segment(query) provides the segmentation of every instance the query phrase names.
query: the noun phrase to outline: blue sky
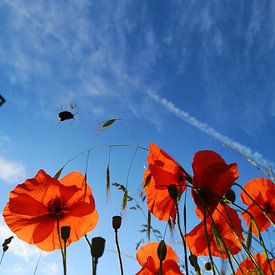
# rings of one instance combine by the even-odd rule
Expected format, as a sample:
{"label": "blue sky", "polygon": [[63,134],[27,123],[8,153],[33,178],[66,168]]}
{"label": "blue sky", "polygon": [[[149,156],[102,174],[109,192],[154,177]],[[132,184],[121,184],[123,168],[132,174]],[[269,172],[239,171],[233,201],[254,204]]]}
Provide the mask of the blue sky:
{"label": "blue sky", "polygon": [[[154,142],[175,157],[190,173],[193,154],[200,149],[211,149],[221,154],[227,162],[238,162],[241,176],[240,183],[244,184],[248,179],[262,175],[235,151],[221,145],[217,138],[239,146],[243,151],[248,152],[264,165],[265,160],[274,162],[275,145],[273,141],[275,110],[275,54],[275,5],[273,1],[162,1],[91,1],[87,0],[71,1],[16,1],[0,0],[0,94],[8,100],[0,109],[0,171],[1,209],[6,204],[8,194],[12,188],[26,178],[33,177],[41,167],[52,175],[72,156],[82,151],[99,145],[118,144],[133,144],[134,140],[126,123],[119,122],[107,131],[99,132],[100,122],[112,117],[119,117],[127,120],[131,125],[141,146],[148,147],[150,142]],[[111,200],[107,206],[105,200],[105,171],[108,158],[108,150],[102,149],[93,153],[90,159],[88,174],[98,207],[101,221],[92,236],[103,234],[107,239],[107,251],[100,267],[104,275],[104,266],[117,268],[111,229],[106,226],[113,215],[119,214],[121,195],[115,188],[111,190]],[[16,247],[7,254],[1,267],[5,274],[30,274],[40,253],[33,248],[17,242],[24,252],[17,253]],[[142,236],[138,232],[134,242],[132,232],[139,229],[139,224],[146,223],[142,215],[127,211],[123,230],[122,249],[128,256],[135,257],[135,242]],[[112,151],[111,168],[112,180],[125,184],[129,162],[133,153],[133,148]],[[89,259],[85,241],[72,246],[69,256],[70,274],[75,274],[79,265],[83,266],[83,274],[89,274]],[[129,183],[130,192],[135,192],[142,180],[143,167],[146,163],[146,152],[139,151],[130,174]],[[47,266],[52,274],[58,274],[61,267],[59,253],[42,256],[38,274],[48,274]],[[71,102],[77,104],[77,116],[72,126],[70,122],[59,123],[56,117],[62,105],[66,110]],[[70,164],[66,172],[76,169],[85,172],[85,155]],[[134,274],[139,267],[132,258],[125,256],[126,274]],[[8,235],[2,221],[3,232]],[[82,253],[83,257],[76,259]]]}

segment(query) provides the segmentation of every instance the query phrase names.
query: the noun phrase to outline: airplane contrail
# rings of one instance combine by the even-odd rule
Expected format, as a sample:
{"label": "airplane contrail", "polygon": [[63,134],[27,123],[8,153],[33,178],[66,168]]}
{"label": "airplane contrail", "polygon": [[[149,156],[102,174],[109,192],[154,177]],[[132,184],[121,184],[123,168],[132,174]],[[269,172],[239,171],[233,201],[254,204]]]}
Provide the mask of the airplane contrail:
{"label": "airplane contrail", "polygon": [[167,110],[186,122],[191,125],[210,136],[211,136],[223,144],[239,152],[243,156],[251,163],[263,172],[266,176],[273,178],[271,171],[273,170],[274,164],[270,161],[264,158],[259,152],[255,151],[248,147],[239,143],[224,135],[220,133],[216,130],[207,124],[200,121],[196,118],[190,115],[186,112],[182,110],[177,107],[173,103],[169,101],[165,98],[160,97],[157,93],[150,91],[147,93],[150,97],[163,106]]}

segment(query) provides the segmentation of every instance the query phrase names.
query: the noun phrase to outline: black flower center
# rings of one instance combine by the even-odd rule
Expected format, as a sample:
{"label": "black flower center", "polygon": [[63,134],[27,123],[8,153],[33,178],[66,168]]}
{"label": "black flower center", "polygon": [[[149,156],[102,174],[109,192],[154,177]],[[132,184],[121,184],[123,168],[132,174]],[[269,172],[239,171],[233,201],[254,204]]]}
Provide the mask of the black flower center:
{"label": "black flower center", "polygon": [[62,202],[61,197],[57,196],[56,196],[49,201],[47,205],[49,213],[49,214],[51,217],[60,218],[64,216],[64,212],[66,208],[65,209],[65,204]]}

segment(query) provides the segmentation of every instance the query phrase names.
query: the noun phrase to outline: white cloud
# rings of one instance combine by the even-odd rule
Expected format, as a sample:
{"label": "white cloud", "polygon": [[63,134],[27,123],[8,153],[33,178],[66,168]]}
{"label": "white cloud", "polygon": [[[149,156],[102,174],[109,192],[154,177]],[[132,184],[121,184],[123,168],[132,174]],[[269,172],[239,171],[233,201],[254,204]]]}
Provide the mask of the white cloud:
{"label": "white cloud", "polygon": [[[211,136],[223,144],[237,151],[242,155],[247,158],[250,162],[256,164],[255,161],[263,167],[264,167],[268,174],[270,166],[275,166],[272,162],[266,159],[258,152],[254,151],[250,148],[235,141],[231,139],[231,138],[220,133],[215,129],[200,121],[196,118],[190,115],[186,112],[176,107],[173,103],[151,91],[149,91],[148,94],[149,96],[164,107],[169,111],[174,114],[181,119],[203,132]],[[273,175],[268,175],[271,177]]]}
{"label": "white cloud", "polygon": [[24,242],[17,238],[4,222],[1,218],[0,223],[1,240],[3,240],[11,236],[14,236],[13,240],[9,246],[9,248],[8,252],[21,259],[26,263],[29,263],[33,261],[38,259],[40,252],[40,250],[35,247],[28,244]]}
{"label": "white cloud", "polygon": [[[0,219],[0,241],[1,243],[7,238],[11,236],[15,236],[9,246],[9,249],[6,253],[5,257],[3,261],[10,263],[5,265],[6,270],[4,270],[5,274],[18,274],[22,275],[33,274],[35,268],[38,262],[38,266],[36,274],[41,274],[46,275],[50,274],[52,275],[56,275],[61,273],[61,268],[62,264],[57,261],[56,257],[60,260],[56,253],[47,253],[43,252],[34,246],[26,243],[17,238],[12,231],[8,228],[3,219]],[[4,266],[1,266],[1,273],[3,270]]]}
{"label": "white cloud", "polygon": [[18,183],[18,181],[25,179],[26,175],[26,168],[22,163],[15,161],[6,159],[6,158],[0,156],[0,180],[4,181],[8,183]]}

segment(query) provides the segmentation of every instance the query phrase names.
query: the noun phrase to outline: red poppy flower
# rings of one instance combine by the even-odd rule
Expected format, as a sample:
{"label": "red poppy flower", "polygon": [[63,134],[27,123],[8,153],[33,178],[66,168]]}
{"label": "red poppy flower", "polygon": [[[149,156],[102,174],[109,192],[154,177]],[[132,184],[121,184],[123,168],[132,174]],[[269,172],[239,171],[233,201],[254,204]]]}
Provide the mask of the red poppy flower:
{"label": "red poppy flower", "polygon": [[[233,230],[231,225],[234,224],[234,229],[239,238],[243,241],[241,221],[238,216],[237,212],[231,208],[227,205],[223,206],[222,204],[219,204],[216,210],[213,212],[212,217],[216,226],[216,230],[211,219],[209,216],[206,219],[206,227],[208,236],[208,240],[211,252],[211,255],[223,258],[227,258],[228,254],[226,253],[225,249],[229,250],[231,254],[237,254],[242,248],[242,246],[235,234]],[[197,256],[204,255],[204,256],[209,255],[207,240],[205,233],[205,228],[203,220],[189,233],[185,235],[186,243],[189,249],[193,254]],[[224,247],[223,242],[225,245]]]}
{"label": "red poppy flower", "polygon": [[144,189],[146,194],[147,202],[147,206],[151,213],[160,220],[164,221],[168,221],[171,217],[174,221],[176,214],[176,207],[175,202],[170,196],[167,188],[165,189],[160,189],[156,188],[156,186],[154,178],[153,178],[149,169],[146,169],[144,175]]}
{"label": "red poppy flower", "polygon": [[[273,182],[268,179],[262,178],[256,178],[247,182],[247,183],[244,187],[244,191],[241,192],[241,198],[243,202],[249,206],[247,210],[250,214],[252,214],[258,226],[260,232],[265,231],[270,225],[270,221],[265,217],[264,211],[275,224],[275,186]],[[252,232],[258,237],[258,232],[256,228],[252,222],[250,217],[248,213],[244,212],[243,211],[242,215],[246,222],[248,226],[252,223]],[[244,192],[246,191],[250,195],[252,199]],[[262,208],[260,210],[259,206]],[[252,201],[256,201],[256,203]]]}
{"label": "red poppy flower", "polygon": [[[197,214],[202,220],[204,215],[204,207],[207,207],[209,212],[213,212],[224,195],[231,187],[235,181],[239,176],[238,172],[238,168],[237,163],[227,164],[222,157],[213,151],[207,150],[199,151],[194,155],[192,166],[194,174],[193,179],[193,185],[196,189],[192,189],[192,195],[195,202],[197,206],[196,211]],[[194,190],[197,189],[198,191]]]}
{"label": "red poppy flower", "polygon": [[[65,226],[69,226],[71,230],[70,236],[67,242],[68,246],[72,242],[79,240],[84,235],[93,229],[96,225],[98,221],[98,215],[95,209],[95,203],[89,186],[86,182],[84,176],[78,172],[72,172],[61,179],[60,181],[47,175],[43,170],[39,170],[35,177],[27,180],[23,183],[16,186],[14,190],[10,193],[9,200],[3,211],[3,215],[6,222],[10,228],[20,239],[25,241],[30,244],[34,244],[41,249],[47,251],[51,251],[60,248],[57,231],[58,222],[60,227]],[[86,188],[86,196],[83,196]]]}
{"label": "red poppy flower", "polygon": [[[135,275],[157,275],[159,271],[160,263],[157,253],[159,242],[152,242],[145,245],[138,250],[136,254],[136,257],[139,263],[142,267],[142,269]],[[170,246],[166,244],[167,252],[166,256],[162,263],[162,274],[165,275],[184,275],[180,271],[178,264],[177,265],[178,257],[177,255],[174,251]]]}
{"label": "red poppy flower", "polygon": [[146,193],[148,209],[155,215],[158,219],[166,221],[170,218],[174,219],[176,214],[176,204],[175,200],[170,197],[168,190],[168,185],[175,184],[177,187],[178,193],[181,194],[186,189],[186,185],[185,174],[183,168],[172,158],[165,152],[156,145],[151,142],[147,161],[149,165],[148,169],[144,172],[144,182],[143,186]]}
{"label": "red poppy flower", "polygon": [[[263,254],[254,254],[253,257],[258,264],[259,266],[262,270],[263,274],[268,275],[274,275],[275,273],[275,259],[270,259],[269,261],[271,266],[272,272],[272,274],[268,265],[268,261],[265,255]],[[236,275],[244,275],[242,274],[249,275],[260,274],[260,270],[256,267],[250,258],[247,258],[246,260],[242,262],[236,272]]]}

